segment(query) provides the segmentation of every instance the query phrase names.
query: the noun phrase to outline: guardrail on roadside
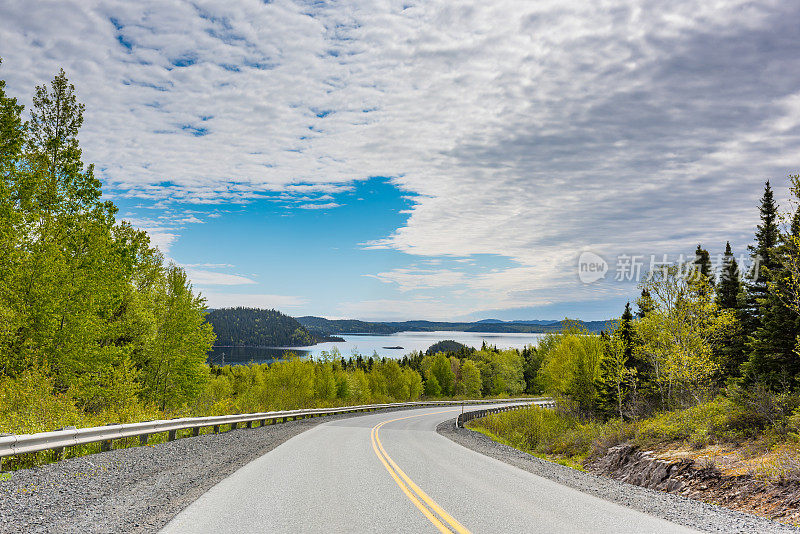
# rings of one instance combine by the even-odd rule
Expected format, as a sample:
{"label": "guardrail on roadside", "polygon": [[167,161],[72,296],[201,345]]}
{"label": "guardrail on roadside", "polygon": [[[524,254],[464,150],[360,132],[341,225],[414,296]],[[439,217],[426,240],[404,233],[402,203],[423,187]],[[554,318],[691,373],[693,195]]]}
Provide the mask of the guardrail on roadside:
{"label": "guardrail on roadside", "polygon": [[493,414],[529,407],[532,403],[543,408],[555,408],[556,403],[551,399],[537,399],[529,404],[522,404],[498,407],[479,410],[475,410],[459,414],[456,420],[456,427],[463,428],[466,422]]}
{"label": "guardrail on roadside", "polygon": [[192,436],[198,436],[201,428],[213,427],[215,433],[219,432],[221,425],[231,425],[231,431],[242,424],[251,429],[254,422],[261,426],[297,419],[345,413],[372,411],[380,409],[399,407],[414,407],[474,404],[520,403],[542,401],[542,398],[524,398],[520,399],[486,399],[463,401],[425,401],[378,404],[302,410],[296,410],[204,417],[170,419],[124,424],[116,424],[99,427],[81,428],[69,428],[56,431],[21,435],[0,435],[0,470],[4,457],[50,450],[55,450],[61,457],[66,447],[101,442],[101,451],[111,450],[114,440],[139,436],[141,445],[147,444],[149,435],[166,432],[168,441],[176,440],[178,430],[192,429]]}

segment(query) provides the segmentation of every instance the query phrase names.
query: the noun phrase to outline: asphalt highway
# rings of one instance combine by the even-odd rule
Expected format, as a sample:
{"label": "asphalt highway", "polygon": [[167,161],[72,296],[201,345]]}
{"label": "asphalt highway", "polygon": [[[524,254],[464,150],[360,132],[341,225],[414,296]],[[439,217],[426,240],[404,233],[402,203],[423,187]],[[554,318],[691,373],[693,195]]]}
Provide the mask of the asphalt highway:
{"label": "asphalt highway", "polygon": [[693,530],[572,489],[462,447],[435,432],[438,423],[455,417],[460,409],[440,407],[370,414],[321,424],[294,437],[224,479],[176,516],[161,532],[165,534],[178,533],[336,532],[481,533],[680,533]]}

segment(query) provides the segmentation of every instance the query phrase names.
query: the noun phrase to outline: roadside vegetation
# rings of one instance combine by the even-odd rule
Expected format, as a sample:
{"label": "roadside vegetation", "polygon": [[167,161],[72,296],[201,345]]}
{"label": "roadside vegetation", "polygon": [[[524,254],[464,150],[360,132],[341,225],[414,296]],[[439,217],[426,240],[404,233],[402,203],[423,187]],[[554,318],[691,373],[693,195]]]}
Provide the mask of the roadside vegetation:
{"label": "roadside vegetation", "polygon": [[[721,256],[721,267],[715,274],[709,252],[698,245],[692,261],[656,269],[643,280],[635,314],[628,304],[613,330],[591,337],[577,327],[546,336],[530,357],[540,391],[557,397],[559,406],[554,412],[533,408],[499,414],[472,422],[472,427],[518,448],[577,466],[624,441],[646,449],[684,447],[697,450],[716,445],[761,458],[754,474],[800,480],[800,362],[800,309],[798,297],[800,254],[800,210],[781,216],[768,181],[759,207],[761,220],[750,253],[753,268],[742,274],[729,244]],[[791,176],[794,204],[800,199],[800,177]]]}

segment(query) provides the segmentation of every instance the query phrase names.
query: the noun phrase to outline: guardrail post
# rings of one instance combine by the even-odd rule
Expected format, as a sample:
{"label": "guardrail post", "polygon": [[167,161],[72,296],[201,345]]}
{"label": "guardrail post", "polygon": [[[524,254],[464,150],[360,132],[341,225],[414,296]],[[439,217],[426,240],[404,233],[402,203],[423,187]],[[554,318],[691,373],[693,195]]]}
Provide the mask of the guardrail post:
{"label": "guardrail post", "polygon": [[177,438],[176,437],[177,430],[171,430],[169,431],[168,432],[168,436],[167,440],[169,441],[173,441]]}
{"label": "guardrail post", "polygon": [[193,428],[192,429],[192,436],[195,437],[199,436],[200,432],[200,427],[195,427]]}
{"label": "guardrail post", "polygon": [[144,434],[140,436],[139,439],[140,446],[144,446],[148,444],[149,436],[149,434]]}
{"label": "guardrail post", "polygon": [[214,434],[218,434],[220,431],[220,425],[213,425],[213,430]]}
{"label": "guardrail post", "polygon": [[251,429],[252,427],[252,421],[247,421],[246,423],[246,427],[247,429]]}
{"label": "guardrail post", "polygon": [[230,424],[230,427],[229,431],[232,431],[237,429],[238,427],[238,423],[235,422]]}
{"label": "guardrail post", "polygon": [[111,440],[102,440],[101,443],[100,448],[100,452],[107,452],[112,450],[113,446],[113,441]]}

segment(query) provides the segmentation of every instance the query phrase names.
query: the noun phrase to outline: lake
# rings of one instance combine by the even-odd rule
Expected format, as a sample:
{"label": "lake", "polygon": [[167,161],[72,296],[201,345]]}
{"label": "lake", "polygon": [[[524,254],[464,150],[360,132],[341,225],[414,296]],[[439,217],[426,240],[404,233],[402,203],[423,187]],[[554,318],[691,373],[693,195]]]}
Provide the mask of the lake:
{"label": "lake", "polygon": [[401,332],[389,335],[355,334],[338,335],[346,341],[321,343],[310,347],[288,348],[246,347],[216,347],[209,353],[209,361],[219,365],[223,363],[246,363],[252,361],[258,363],[267,363],[283,357],[284,352],[291,351],[303,357],[319,357],[324,350],[329,352],[336,347],[345,359],[356,353],[368,357],[376,353],[382,357],[400,358],[413,351],[424,351],[436,342],[444,340],[453,340],[471,347],[480,348],[484,341],[501,349],[510,348],[521,349],[528,345],[536,345],[544,334],[518,333],[487,333],[448,331],[437,331],[433,332]]}

